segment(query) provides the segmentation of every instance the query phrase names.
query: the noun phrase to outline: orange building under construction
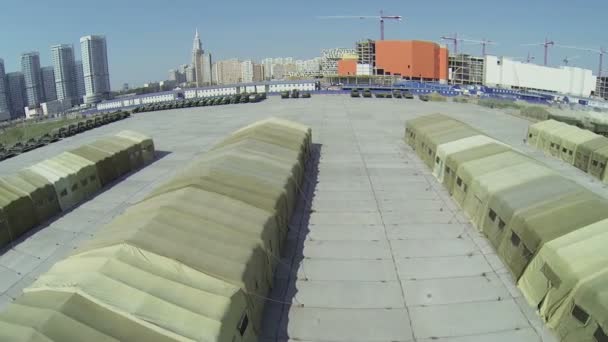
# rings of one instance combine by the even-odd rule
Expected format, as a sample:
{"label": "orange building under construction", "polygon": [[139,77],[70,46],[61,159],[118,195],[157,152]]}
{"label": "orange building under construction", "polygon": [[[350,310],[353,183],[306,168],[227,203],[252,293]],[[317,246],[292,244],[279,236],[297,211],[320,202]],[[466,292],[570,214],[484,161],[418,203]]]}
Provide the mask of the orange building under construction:
{"label": "orange building under construction", "polygon": [[[395,75],[410,79],[430,81],[447,81],[448,77],[448,49],[433,42],[412,40],[408,41],[400,40],[382,40],[375,42],[375,67],[377,75]],[[356,65],[352,65],[352,61],[346,60],[339,64],[338,75],[343,76],[353,75],[353,70],[356,70]]]}

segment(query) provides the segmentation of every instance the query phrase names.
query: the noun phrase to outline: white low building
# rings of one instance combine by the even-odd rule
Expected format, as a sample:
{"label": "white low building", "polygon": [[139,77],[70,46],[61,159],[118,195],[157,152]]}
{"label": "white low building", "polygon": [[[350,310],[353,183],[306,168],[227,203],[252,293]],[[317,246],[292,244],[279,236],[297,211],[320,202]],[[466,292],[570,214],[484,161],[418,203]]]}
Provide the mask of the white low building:
{"label": "white low building", "polygon": [[596,76],[593,76],[591,70],[575,67],[564,66],[557,68],[544,66],[516,61],[506,57],[488,56],[485,57],[483,78],[485,86],[513,89],[523,89],[553,92],[578,96],[590,96],[595,89],[596,85]]}

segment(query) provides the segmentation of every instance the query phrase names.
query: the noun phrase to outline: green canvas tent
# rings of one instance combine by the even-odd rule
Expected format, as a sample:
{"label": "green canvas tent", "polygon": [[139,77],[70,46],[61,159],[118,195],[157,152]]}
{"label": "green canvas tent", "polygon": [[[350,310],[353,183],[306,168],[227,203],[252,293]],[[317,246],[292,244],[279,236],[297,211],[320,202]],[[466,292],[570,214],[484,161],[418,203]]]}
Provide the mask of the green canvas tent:
{"label": "green canvas tent", "polygon": [[608,146],[608,139],[602,136],[598,136],[593,139],[583,143],[576,148],[574,166],[588,173],[588,169],[593,152],[603,147]]}
{"label": "green canvas tent", "polygon": [[426,143],[429,153],[425,154],[423,158],[427,165],[432,170],[435,163],[437,148],[439,145],[455,141],[472,136],[476,136],[481,133],[467,125],[463,125],[456,128],[441,132],[442,133],[432,134],[432,133],[427,135],[428,138]]}
{"label": "green canvas tent", "polygon": [[[50,159],[50,161],[54,161],[74,171],[79,182],[78,191],[82,193],[79,203],[93,196],[100,190],[101,186],[96,166],[93,162],[74,154],[68,152],[64,152]],[[71,188],[74,188],[73,184]]]}
{"label": "green canvas tent", "polygon": [[511,187],[507,189],[492,194],[489,198],[487,209],[481,222],[481,229],[493,246],[497,249],[504,236],[505,232],[510,223],[512,218],[515,213],[544,202],[575,193],[585,191],[581,186],[558,175],[549,175],[530,182]]}
{"label": "green canvas tent", "polygon": [[150,137],[135,131],[125,130],[127,131],[122,131],[116,134],[116,136],[130,140],[136,142],[139,146],[142,155],[143,161],[146,165],[154,160],[154,156],[155,150],[153,141]]}
{"label": "green canvas tent", "polygon": [[608,217],[608,201],[588,191],[582,191],[541,203],[535,206],[516,213],[512,218],[510,224],[506,227],[506,231],[497,251],[499,256],[517,280],[535,254],[545,243],[590,224],[599,221]]}
{"label": "green canvas tent", "polygon": [[39,223],[34,212],[34,206],[32,201],[28,194],[17,189],[1,181],[0,186],[0,247],[3,247],[13,242],[24,233],[28,231]]}
{"label": "green canvas tent", "polygon": [[90,145],[84,145],[67,152],[73,154],[92,162],[95,165],[100,182],[101,187],[104,187],[118,178],[118,171],[114,163],[114,159],[112,153],[100,150]]}
{"label": "green canvas tent", "polygon": [[415,136],[416,134],[414,149],[417,155],[423,160],[424,160],[423,156],[428,153],[428,149],[426,145],[428,141],[428,134],[434,134],[457,127],[464,126],[460,122],[450,118],[442,120],[428,122],[420,125],[414,128]]}
{"label": "green canvas tent", "polygon": [[570,135],[564,136],[562,140],[562,144],[561,159],[569,164],[574,165],[575,161],[575,156],[577,153],[580,146],[592,140],[597,139],[599,135],[587,130],[576,128]]}
{"label": "green canvas tent", "polygon": [[114,135],[116,136],[107,137],[114,143],[123,146],[128,152],[129,157],[130,169],[131,171],[136,170],[144,166],[144,161],[142,153],[140,144],[133,140],[121,137]]}
{"label": "green canvas tent", "polygon": [[443,182],[444,185],[450,194],[453,194],[454,186],[456,183],[456,174],[459,166],[467,162],[487,157],[509,151],[513,150],[506,145],[494,143],[490,143],[465,150],[448,155],[445,160],[445,166]]}
{"label": "green canvas tent", "polygon": [[88,145],[91,146],[104,152],[109,153],[112,155],[113,164],[117,171],[119,177],[120,177],[132,171],[130,160],[130,154],[133,147],[129,145],[119,144],[115,142],[111,139],[107,137],[104,137],[93,142]]}
{"label": "green canvas tent", "polygon": [[460,165],[456,171],[456,179],[453,188],[452,195],[457,204],[464,208],[466,199],[469,194],[469,188],[474,180],[484,174],[503,169],[503,168],[512,166],[523,163],[529,163],[531,159],[521,154],[511,150],[478,159],[469,161]]}
{"label": "green canvas tent", "polygon": [[608,163],[608,146],[605,146],[596,150],[592,153],[588,168],[588,173],[592,175],[603,182],[608,182],[608,175],[606,172],[606,166]]}
{"label": "green canvas tent", "polygon": [[446,120],[454,120],[442,114],[432,114],[428,115],[422,116],[412,119],[406,121],[405,130],[406,141],[409,146],[414,147],[418,131],[419,133],[419,127],[428,123],[436,122]]}
{"label": "green canvas tent", "polygon": [[573,290],[579,284],[595,274],[608,269],[608,254],[605,247],[608,242],[608,220],[601,220],[546,243],[530,263],[520,279],[518,285],[530,305],[539,308],[539,313],[544,320],[559,323],[552,319],[554,314],[564,309],[560,307],[569,302],[563,300],[571,295]]}
{"label": "green canvas tent", "polygon": [[445,163],[447,157],[453,154],[460,152],[465,151],[481,146],[493,143],[502,144],[496,140],[483,135],[475,135],[473,136],[442,144],[438,146],[433,169],[433,174],[442,184],[444,179]]}
{"label": "green canvas tent", "polygon": [[540,134],[546,129],[550,127],[556,126],[560,124],[557,120],[545,120],[529,125],[528,130],[528,136],[526,140],[529,145],[539,148],[539,141]]}
{"label": "green canvas tent", "polygon": [[14,174],[2,178],[9,184],[23,192],[27,193],[32,200],[36,217],[38,222],[43,223],[60,212],[61,210],[53,184],[43,177],[27,169],[23,169]]}
{"label": "green canvas tent", "polygon": [[63,212],[66,211],[83,201],[86,196],[80,189],[80,180],[76,169],[66,167],[59,161],[49,159],[35,164],[28,168],[28,170],[44,178],[48,181],[53,184],[59,204]]}

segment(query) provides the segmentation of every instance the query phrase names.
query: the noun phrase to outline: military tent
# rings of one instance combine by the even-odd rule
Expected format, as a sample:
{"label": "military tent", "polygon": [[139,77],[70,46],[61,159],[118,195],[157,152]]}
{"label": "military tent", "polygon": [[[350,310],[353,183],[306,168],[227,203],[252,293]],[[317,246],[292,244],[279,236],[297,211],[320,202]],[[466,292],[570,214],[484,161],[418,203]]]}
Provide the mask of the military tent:
{"label": "military tent", "polygon": [[572,131],[572,133],[568,135],[563,137],[562,144],[561,159],[569,164],[574,165],[575,161],[575,157],[581,145],[585,144],[585,143],[598,138],[600,136],[588,130],[578,129]]}
{"label": "military tent", "polygon": [[592,153],[588,168],[588,173],[592,175],[600,180],[604,182],[608,182],[608,175],[606,172],[606,166],[608,163],[608,146],[605,146],[596,150]]}
{"label": "military tent", "polygon": [[427,145],[431,153],[424,156],[427,166],[432,169],[436,159],[437,148],[439,145],[455,141],[465,138],[479,135],[479,131],[476,130],[467,125],[462,126],[439,134],[429,134],[428,137]]}
{"label": "military tent", "polygon": [[543,177],[555,174],[552,170],[531,160],[511,166],[507,166],[498,170],[478,175],[470,184],[469,191],[465,199],[463,206],[464,211],[469,217],[474,226],[481,230],[483,219],[487,210],[488,201],[490,196],[500,191],[522,184],[531,184]]}
{"label": "military tent", "polygon": [[128,151],[130,167],[131,171],[139,169],[144,166],[144,161],[141,148],[141,145],[137,142],[133,140],[117,136],[107,137],[114,143],[123,146]]}
{"label": "military tent", "polygon": [[450,118],[442,120],[429,122],[425,124],[418,126],[415,130],[416,134],[415,145],[414,149],[417,155],[424,161],[424,156],[428,154],[429,150],[427,146],[429,134],[436,134],[452,129],[456,127],[461,127],[465,124]]}
{"label": "military tent", "polygon": [[406,142],[412,147],[416,147],[416,140],[419,136],[418,134],[421,127],[425,125],[447,120],[454,120],[442,114],[432,114],[423,116],[422,116],[406,121],[406,130],[405,128],[406,136]]}
{"label": "military tent", "polygon": [[43,177],[27,169],[23,169],[14,174],[2,178],[7,184],[28,194],[32,201],[34,206],[34,211],[38,222],[43,223],[60,212],[61,210],[53,184]]}
{"label": "military tent", "polygon": [[514,214],[505,232],[497,250],[498,254],[517,280],[537,251],[547,242],[595,222],[608,218],[608,201],[588,191],[581,191],[540,203],[535,206]]}
{"label": "military tent", "polygon": [[86,196],[79,188],[79,184],[80,180],[76,169],[66,167],[59,162],[58,161],[49,159],[30,166],[28,170],[44,178],[48,181],[53,184],[59,204],[63,212],[66,211],[80,203]]}
{"label": "military tent", "polygon": [[555,120],[545,120],[529,125],[528,132],[527,143],[531,146],[537,147],[542,149],[540,143],[539,145],[539,140],[541,132],[544,132],[547,128],[557,126],[561,124]]}
{"label": "military tent", "polygon": [[598,136],[591,140],[585,142],[578,146],[575,153],[575,157],[574,166],[588,173],[588,169],[593,152],[604,147],[608,146],[608,139],[602,136]]}
{"label": "military tent", "polygon": [[55,161],[63,166],[67,167],[75,172],[80,183],[78,189],[82,194],[82,199],[78,202],[81,202],[95,195],[99,191],[101,187],[99,178],[95,164],[92,162],[75,154],[64,152],[50,159],[51,161]]}
{"label": "military tent", "polygon": [[443,144],[438,146],[433,170],[433,174],[439,181],[443,183],[446,158],[451,155],[462,151],[466,151],[476,147],[492,143],[501,143],[496,140],[483,135],[476,135]]}
{"label": "military tent", "polygon": [[518,285],[530,305],[539,308],[539,313],[546,321],[553,322],[553,315],[562,310],[561,306],[569,303],[563,300],[571,295],[577,285],[597,273],[608,269],[608,254],[605,247],[608,242],[608,220],[601,220],[555,239],[545,244],[529,264],[519,281]]}
{"label": "military tent", "polygon": [[100,150],[90,145],[85,145],[67,152],[85,159],[89,161],[95,165],[99,179],[101,187],[104,187],[118,178],[118,171],[115,165],[112,153]]}
{"label": "military tent", "polygon": [[122,131],[116,134],[116,136],[130,140],[134,141],[138,144],[143,158],[143,161],[146,165],[154,160],[154,156],[155,150],[153,141],[150,137],[135,131],[125,130],[127,131]]}
{"label": "military tent", "polygon": [[17,189],[1,181],[0,186],[0,247],[3,247],[13,242],[24,233],[28,231],[39,223],[34,212],[34,206],[32,201],[28,194]]}
{"label": "military tent", "polygon": [[544,126],[539,129],[539,133],[536,142],[536,146],[539,150],[544,151],[549,151],[550,147],[550,143],[551,133],[562,128],[567,125],[561,122],[557,121],[551,121],[553,122]]}
{"label": "military tent", "polygon": [[566,124],[562,124],[562,126],[560,127],[546,132],[547,136],[546,143],[544,147],[544,152],[549,155],[559,158],[561,154],[562,145],[562,141],[564,137],[574,132],[581,131],[577,127]]}
{"label": "military tent", "polygon": [[484,174],[503,169],[503,168],[525,163],[529,163],[531,159],[519,153],[509,150],[508,151],[497,154],[474,160],[469,161],[460,165],[456,171],[456,181],[454,185],[452,195],[457,204],[463,207],[467,201],[467,197],[470,195],[469,188],[474,180]]}
{"label": "military tent", "polygon": [[540,178],[535,181],[514,186],[492,194],[489,198],[487,209],[481,222],[481,229],[493,246],[497,249],[504,236],[505,232],[510,223],[512,218],[516,213],[544,202],[575,193],[585,191],[581,186],[558,175],[554,174]]}
{"label": "military tent", "polygon": [[490,143],[448,155],[445,159],[445,166],[443,182],[444,185],[450,194],[453,194],[454,186],[456,182],[456,174],[459,166],[467,162],[491,156],[497,154],[509,151],[512,151],[511,148],[502,144]]}
{"label": "military tent", "polygon": [[135,146],[130,145],[120,144],[116,142],[112,139],[108,137],[104,137],[93,142],[88,145],[91,146],[102,151],[109,153],[112,155],[113,164],[117,171],[119,177],[120,177],[132,171],[130,159],[130,155],[134,152]]}

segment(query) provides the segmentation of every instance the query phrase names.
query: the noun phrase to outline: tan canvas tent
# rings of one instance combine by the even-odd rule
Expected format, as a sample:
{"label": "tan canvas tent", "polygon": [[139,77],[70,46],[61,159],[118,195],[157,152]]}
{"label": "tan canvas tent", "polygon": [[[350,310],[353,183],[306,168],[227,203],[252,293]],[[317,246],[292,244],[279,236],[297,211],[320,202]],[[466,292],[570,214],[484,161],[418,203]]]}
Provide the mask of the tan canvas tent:
{"label": "tan canvas tent", "polygon": [[108,137],[112,142],[118,145],[122,146],[128,151],[130,167],[130,170],[136,170],[144,166],[144,161],[143,157],[140,143],[133,140],[121,137],[115,135],[115,136]]}
{"label": "tan canvas tent", "polygon": [[0,247],[3,247],[11,243],[24,233],[39,223],[35,214],[33,203],[28,194],[4,183],[0,183]]}
{"label": "tan canvas tent", "polygon": [[56,162],[57,163],[73,171],[76,175],[79,182],[78,191],[82,194],[79,203],[80,203],[96,194],[101,187],[97,169],[94,163],[77,155],[68,152],[64,152],[48,160]]}
{"label": "tan canvas tent", "polygon": [[32,200],[37,221],[41,223],[45,222],[49,219],[57,214],[61,211],[55,190],[53,186],[49,181],[37,174],[29,170],[25,169],[14,174],[2,178],[5,183],[22,192],[26,193]]}
{"label": "tan canvas tent", "polygon": [[69,151],[71,153],[92,162],[95,166],[99,175],[100,185],[104,187],[118,178],[118,171],[114,163],[113,153],[109,152],[103,151],[90,145],[84,145],[80,147]]}
{"label": "tan canvas tent", "polygon": [[606,166],[608,163],[608,146],[601,148],[596,150],[592,153],[588,168],[588,173],[592,175],[600,180],[604,182],[608,181],[608,175],[606,172]]}
{"label": "tan canvas tent", "polygon": [[446,120],[454,120],[442,114],[431,114],[429,115],[422,116],[406,121],[406,126],[405,131],[406,137],[406,141],[412,148],[416,145],[415,141],[416,141],[420,127],[421,127],[427,124],[431,124],[435,122]]}
{"label": "tan canvas tent", "polygon": [[541,131],[542,132],[551,127],[559,126],[561,124],[555,120],[545,120],[529,125],[528,130],[528,136],[526,140],[529,145],[542,149],[542,145],[539,143]]}
{"label": "tan canvas tent", "polygon": [[511,151],[511,148],[502,144],[490,143],[448,155],[445,160],[445,166],[443,183],[450,194],[452,194],[456,183],[456,174],[459,166],[467,162],[487,157],[504,152]]}
{"label": "tan canvas tent", "polygon": [[487,207],[490,196],[496,193],[509,188],[523,184],[530,184],[543,177],[555,174],[552,170],[531,160],[526,162],[506,167],[476,176],[470,184],[469,191],[463,203],[463,208],[474,226],[481,230],[483,220],[487,211]]}
{"label": "tan canvas tent", "polygon": [[506,231],[497,251],[499,255],[516,279],[520,276],[537,251],[547,242],[576,230],[580,228],[608,217],[608,201],[588,191],[585,191],[543,202],[533,207],[515,214],[506,228]]}
{"label": "tan canvas tent", "polygon": [[576,128],[570,135],[564,136],[562,140],[562,144],[561,159],[569,164],[574,165],[575,160],[575,156],[580,146],[589,141],[596,139],[599,135],[587,130]]}
{"label": "tan canvas tent", "polygon": [[138,144],[143,161],[144,164],[147,164],[153,161],[155,157],[154,158],[155,150],[153,140],[148,136],[138,132],[127,130],[117,133],[115,136],[128,139]]}
{"label": "tan canvas tent", "polygon": [[424,161],[424,156],[429,153],[427,145],[428,139],[428,134],[435,134],[458,127],[461,127],[465,124],[450,118],[445,119],[426,123],[415,128],[414,132],[416,132],[415,144],[414,149],[418,156]]}
{"label": "tan canvas tent", "polygon": [[[297,125],[274,122],[255,126],[250,133],[236,137],[200,157],[149,197],[134,205],[103,228],[93,239],[39,277],[33,285],[24,290],[24,295],[0,315],[0,338],[9,338],[16,341],[30,341],[32,336],[42,341],[70,342],[96,340],[123,341],[256,341],[260,331],[261,317],[287,230],[285,215],[294,205],[301,183],[296,174],[307,161],[310,145],[310,130]],[[257,143],[244,146],[251,138]],[[294,136],[299,135],[300,144]]]}
{"label": "tan canvas tent", "polygon": [[80,191],[78,191],[79,185],[79,179],[75,170],[68,168],[50,160],[45,160],[28,168],[28,170],[44,178],[48,181],[53,184],[61,209],[65,211],[75,206],[82,201],[84,197]]}
{"label": "tan canvas tent", "polygon": [[480,146],[492,143],[501,143],[496,140],[483,135],[476,135],[443,144],[438,146],[433,169],[433,175],[441,182],[443,182],[444,176],[446,158],[452,154],[471,149]]}
{"label": "tan canvas tent", "polygon": [[431,168],[433,167],[438,145],[454,141],[479,134],[480,133],[464,123],[456,122],[450,127],[434,131],[425,132],[423,136],[423,150],[426,149],[421,155],[424,162]]}
{"label": "tan canvas tent", "polygon": [[566,124],[562,124],[562,126],[552,130],[546,131],[547,139],[545,143],[544,150],[545,153],[554,157],[559,158],[561,154],[562,146],[562,141],[564,137],[576,131],[581,130],[576,127]]}
{"label": "tan canvas tent", "polygon": [[88,145],[112,155],[112,162],[117,171],[119,177],[120,177],[132,171],[130,159],[130,155],[134,147],[130,145],[120,144],[117,143],[111,139],[104,137],[93,142]]}
{"label": "tan canvas tent", "polygon": [[575,153],[575,159],[574,166],[586,172],[587,172],[592,155],[594,151],[604,147],[608,146],[608,139],[602,136],[598,136],[593,139],[583,143],[579,145]]}
{"label": "tan canvas tent", "polygon": [[541,127],[536,141],[536,145],[539,150],[543,151],[547,151],[550,149],[550,145],[551,133],[562,128],[568,124],[557,121],[553,121],[552,123],[545,126]]}
{"label": "tan canvas tent", "polygon": [[505,152],[466,162],[460,165],[456,171],[455,183],[453,189],[452,195],[457,204],[463,207],[465,204],[467,196],[469,196],[469,188],[474,180],[484,174],[503,169],[503,168],[523,163],[529,163],[531,159],[519,153],[510,150]]}
{"label": "tan canvas tent", "polygon": [[517,213],[547,201],[551,201],[561,197],[585,191],[581,186],[558,175],[553,174],[538,179],[534,181],[514,186],[495,193],[490,196],[484,218],[482,220],[481,229],[495,248],[497,248],[504,237],[513,216]]}

